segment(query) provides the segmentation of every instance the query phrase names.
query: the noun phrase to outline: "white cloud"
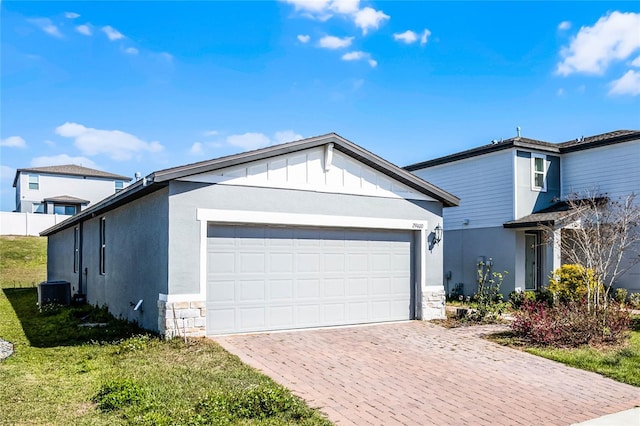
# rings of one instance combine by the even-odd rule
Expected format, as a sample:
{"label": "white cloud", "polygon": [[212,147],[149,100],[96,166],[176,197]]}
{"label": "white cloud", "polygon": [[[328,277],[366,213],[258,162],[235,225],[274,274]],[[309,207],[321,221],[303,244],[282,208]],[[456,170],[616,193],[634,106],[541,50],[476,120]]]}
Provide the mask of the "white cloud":
{"label": "white cloud", "polygon": [[631,65],[635,67],[640,67],[640,56],[638,57],[631,62]]}
{"label": "white cloud", "polygon": [[75,27],[76,31],[81,34],[88,36],[90,36],[92,35],[92,31],[90,26],[86,24],[82,25],[80,25]]}
{"label": "white cloud", "polygon": [[353,51],[344,54],[341,58],[345,61],[350,61],[367,60],[367,61],[371,67],[375,68],[378,64],[376,60],[372,59],[370,54],[362,51]]}
{"label": "white cloud", "polygon": [[303,139],[303,136],[299,134],[292,130],[285,130],[283,131],[277,131],[274,136],[273,140],[275,144],[277,144],[295,141]]}
{"label": "white cloud", "polygon": [[254,150],[276,144],[279,144],[303,139],[303,136],[297,133],[293,130],[283,130],[281,131],[277,131],[272,138],[269,137],[263,133],[255,132],[250,132],[242,134],[231,135],[226,138],[227,144],[247,150]]}
{"label": "white cloud", "polygon": [[569,21],[562,21],[558,26],[558,30],[567,30],[571,28],[571,22]]}
{"label": "white cloud", "polygon": [[370,7],[366,7],[355,13],[355,17],[354,21],[357,26],[362,29],[363,35],[366,35],[369,29],[378,29],[381,23],[386,20],[390,19],[390,17],[381,11],[377,11]]}
{"label": "white cloud", "polygon": [[129,47],[124,49],[124,52],[131,55],[138,55],[139,51],[137,48],[131,47]]}
{"label": "white cloud", "polygon": [[154,55],[168,62],[172,62],[173,61],[173,57],[170,53],[166,52],[161,52]]}
{"label": "white cloud", "polygon": [[55,129],[56,133],[61,136],[74,139],[74,145],[85,155],[91,156],[103,154],[116,161],[126,161],[132,159],[134,155],[146,152],[153,153],[162,151],[164,147],[158,141],[148,142],[144,141],[133,135],[119,130],[105,130],[90,128],[84,126],[80,124],[67,122]]}
{"label": "white cloud", "polygon": [[194,155],[200,155],[204,153],[203,144],[200,142],[195,142],[191,147],[189,151],[189,154]]}
{"label": "white cloud", "polygon": [[56,145],[57,144],[53,141],[49,140],[45,140],[44,143],[49,146],[51,147],[55,147]]}
{"label": "white cloud", "polygon": [[354,38],[355,37],[347,37],[341,38],[334,36],[325,36],[320,39],[319,44],[320,47],[330,49],[337,49],[344,48],[350,46]]}
{"label": "white cloud", "polygon": [[424,29],[423,33],[422,33],[420,41],[420,45],[423,46],[428,42],[428,38],[431,34],[431,31],[427,29]]}
{"label": "white cloud", "polygon": [[262,133],[249,132],[243,134],[233,135],[227,136],[227,143],[233,146],[239,147],[245,150],[252,150],[268,146],[271,142],[269,138]]}
{"label": "white cloud", "polygon": [[308,35],[298,35],[297,38],[301,43],[306,43],[310,41],[310,36]]}
{"label": "white cloud", "polygon": [[73,164],[80,165],[86,167],[97,169],[98,167],[95,162],[85,157],[81,156],[70,156],[67,154],[61,154],[53,156],[42,156],[36,157],[31,160],[30,167],[42,167],[60,165],[64,165]]}
{"label": "white cloud", "polygon": [[106,34],[110,41],[113,41],[125,38],[125,36],[117,30],[114,28],[110,26],[105,26],[100,29]]}
{"label": "white cloud", "polygon": [[637,33],[640,26],[640,13],[623,13],[615,11],[602,17],[591,27],[582,27],[576,36],[572,38],[570,45],[562,48],[559,55],[564,59],[557,65],[556,73],[565,76],[577,72],[602,75],[611,62],[625,60],[640,48],[640,38]]}
{"label": "white cloud", "polygon": [[219,131],[215,130],[211,130],[203,132],[203,136],[215,136],[219,134]]}
{"label": "white cloud", "polygon": [[35,18],[33,19],[28,19],[28,21],[36,26],[46,33],[52,36],[59,38],[63,38],[63,36],[56,25],[54,25],[50,19],[46,18]]}
{"label": "white cloud", "polygon": [[81,16],[80,15],[80,14],[73,12],[65,12],[64,16],[69,19],[75,19]]}
{"label": "white cloud", "polygon": [[628,70],[620,79],[612,81],[610,84],[610,88],[609,95],[628,95],[635,96],[640,95],[640,72],[633,70]]}
{"label": "white cloud", "polygon": [[340,14],[351,14],[355,13],[359,10],[359,6],[360,0],[333,0],[330,5],[329,8],[333,11]]}
{"label": "white cloud", "polygon": [[0,165],[0,179],[5,180],[12,180],[15,176],[15,174],[16,170],[8,166],[2,165]]}
{"label": "white cloud", "polygon": [[410,30],[408,30],[402,33],[395,33],[393,34],[394,40],[404,42],[405,44],[409,44],[413,43],[417,41],[418,37],[416,33]]}
{"label": "white cloud", "polygon": [[328,7],[330,3],[330,0],[284,0],[284,2],[294,5],[296,11],[301,11],[313,13],[319,13],[325,11]]}
{"label": "white cloud", "polygon": [[0,146],[4,147],[19,148],[25,148],[26,146],[26,142],[22,137],[18,136],[13,136],[0,140]]}

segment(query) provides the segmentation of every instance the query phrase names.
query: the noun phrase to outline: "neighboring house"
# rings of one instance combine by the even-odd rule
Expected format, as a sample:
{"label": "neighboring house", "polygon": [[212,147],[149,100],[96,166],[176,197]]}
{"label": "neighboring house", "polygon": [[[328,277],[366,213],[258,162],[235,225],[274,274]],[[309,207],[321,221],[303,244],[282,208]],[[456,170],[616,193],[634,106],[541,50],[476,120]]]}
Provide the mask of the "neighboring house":
{"label": "neighboring house", "polygon": [[131,178],[76,165],[53,166],[17,169],[13,184],[16,189],[16,212],[68,215],[72,215],[97,202],[123,189],[130,182]]}
{"label": "neighboring house", "polygon": [[[493,271],[509,271],[502,288],[504,295],[516,289],[536,290],[547,284],[550,273],[563,263],[559,245],[567,207],[561,200],[571,194],[583,194],[595,191],[614,199],[634,193],[640,196],[640,131],[621,130],[562,143],[550,143],[521,137],[517,137],[404,167],[409,171],[460,197],[462,201],[457,209],[444,209],[444,271],[446,292],[461,290],[466,294],[473,294],[477,287],[478,262],[493,259]],[[640,290],[640,267],[627,272],[615,285],[636,291]],[[555,243],[548,244],[543,239],[540,223],[558,228],[554,235]]]}
{"label": "neighboring house", "polygon": [[111,312],[169,336],[185,331],[190,335],[209,335],[402,320],[440,318],[444,317],[443,258],[437,230],[442,223],[442,208],[458,205],[456,197],[333,133],[258,150],[155,172],[122,191],[41,234],[48,237],[48,279],[70,281],[74,292],[83,293],[91,304],[107,304]]}

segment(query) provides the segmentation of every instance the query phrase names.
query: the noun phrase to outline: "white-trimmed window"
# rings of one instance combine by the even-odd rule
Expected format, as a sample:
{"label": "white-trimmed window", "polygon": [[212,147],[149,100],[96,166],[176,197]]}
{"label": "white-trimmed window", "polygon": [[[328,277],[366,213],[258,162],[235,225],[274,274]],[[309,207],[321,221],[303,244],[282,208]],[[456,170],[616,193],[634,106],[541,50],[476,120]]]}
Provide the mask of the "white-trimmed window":
{"label": "white-trimmed window", "polygon": [[105,259],[106,255],[106,221],[103,216],[100,220],[100,244],[99,267],[99,273],[103,275],[106,273],[106,263]]}
{"label": "white-trimmed window", "polygon": [[28,175],[29,185],[29,189],[32,190],[38,190],[39,188],[39,175],[30,174]]}
{"label": "white-trimmed window", "polygon": [[115,191],[116,193],[124,189],[124,181],[115,181]]}
{"label": "white-trimmed window", "polygon": [[531,190],[536,191],[546,192],[547,188],[547,165],[546,156],[541,154],[531,154]]}

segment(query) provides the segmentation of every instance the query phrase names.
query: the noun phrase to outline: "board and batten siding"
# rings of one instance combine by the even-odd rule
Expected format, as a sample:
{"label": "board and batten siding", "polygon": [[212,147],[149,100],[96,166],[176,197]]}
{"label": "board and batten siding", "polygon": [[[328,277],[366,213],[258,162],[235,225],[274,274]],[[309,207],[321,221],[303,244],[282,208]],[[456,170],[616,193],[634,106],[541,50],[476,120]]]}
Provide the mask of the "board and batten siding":
{"label": "board and batten siding", "polygon": [[[606,193],[613,199],[628,195],[633,192],[640,197],[640,139],[608,146],[563,154],[562,162],[562,195],[566,196],[573,193],[583,195],[587,192],[594,191],[601,193]],[[636,203],[640,205],[640,198],[636,198]]]}
{"label": "board and batten siding", "polygon": [[[414,171],[414,174],[450,193],[454,194],[461,199],[459,207],[453,208],[445,208],[443,213],[445,230],[452,230],[469,228],[502,227],[503,223],[513,219],[513,173],[513,150],[505,150]],[[469,220],[468,225],[464,225],[465,218]]]}

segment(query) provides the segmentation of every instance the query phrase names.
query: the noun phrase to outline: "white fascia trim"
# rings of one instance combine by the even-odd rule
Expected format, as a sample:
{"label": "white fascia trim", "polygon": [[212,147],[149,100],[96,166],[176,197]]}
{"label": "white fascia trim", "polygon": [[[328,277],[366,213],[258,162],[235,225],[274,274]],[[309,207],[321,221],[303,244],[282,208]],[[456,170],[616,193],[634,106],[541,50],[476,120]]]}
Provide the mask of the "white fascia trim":
{"label": "white fascia trim", "polygon": [[186,294],[167,294],[159,293],[159,300],[168,303],[183,302],[206,301],[206,296],[200,293]]}

